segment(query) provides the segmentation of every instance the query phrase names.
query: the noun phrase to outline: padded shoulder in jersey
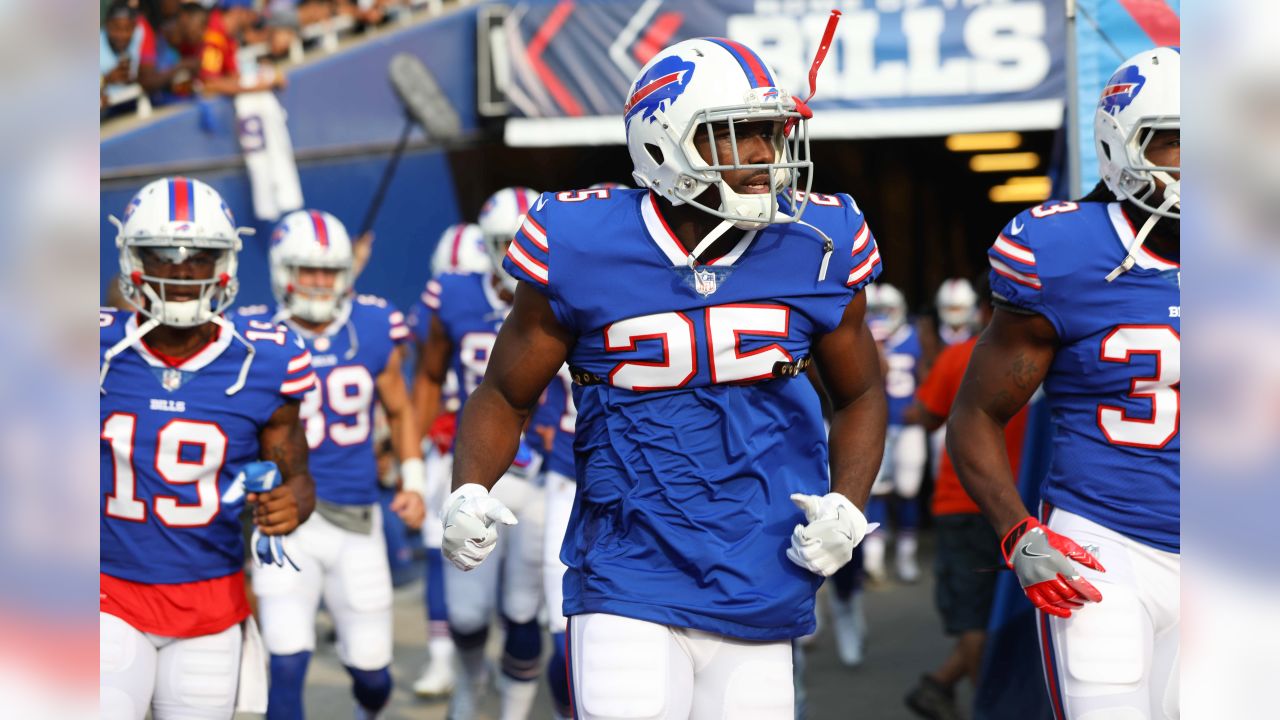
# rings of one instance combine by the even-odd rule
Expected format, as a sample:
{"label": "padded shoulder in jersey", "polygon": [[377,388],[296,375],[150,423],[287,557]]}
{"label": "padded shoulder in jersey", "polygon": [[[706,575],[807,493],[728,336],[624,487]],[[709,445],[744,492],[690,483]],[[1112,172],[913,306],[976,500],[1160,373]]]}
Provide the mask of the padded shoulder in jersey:
{"label": "padded shoulder in jersey", "polygon": [[[875,238],[866,219],[857,203],[848,193],[830,195],[814,192],[809,194],[809,201],[802,218],[803,222],[818,228],[834,242],[833,254],[828,269],[828,282],[839,281],[855,294],[878,276],[882,269],[882,262]],[[803,193],[797,193],[798,198],[804,199]]]}
{"label": "padded shoulder in jersey", "polygon": [[108,307],[100,307],[100,361],[103,354],[124,337],[125,333],[125,327],[131,312]]}
{"label": "padded shoulder in jersey", "polygon": [[597,188],[543,193],[533,205],[517,233],[502,266],[515,277],[530,284],[554,299],[557,279],[551,257],[556,244],[572,243],[584,237],[597,238],[599,230],[615,221],[614,213],[635,214],[638,199],[648,194],[647,190]]}
{"label": "padded shoulder in jersey", "polygon": [[992,292],[998,300],[1028,311],[1044,315],[1061,334],[1064,330],[1058,305],[1064,300],[1062,285],[1065,279],[1083,268],[1089,256],[1089,249],[1083,240],[1101,229],[1090,224],[1088,219],[1100,210],[1105,216],[1105,204],[1052,201],[1021,211],[1008,223],[988,251]]}
{"label": "padded shoulder in jersey", "polygon": [[410,338],[411,334],[404,315],[395,305],[388,300],[378,296],[361,294],[355,297],[354,302],[356,306],[363,309],[362,314],[367,314],[376,318],[373,322],[380,327],[385,326],[389,339],[396,345],[406,342]]}
{"label": "padded shoulder in jersey", "polygon": [[312,368],[310,354],[301,338],[285,325],[270,322],[270,315],[254,316],[234,314],[229,320],[243,338],[254,347],[253,373],[265,377],[279,377],[279,393],[291,399],[299,399],[315,386],[316,376]]}

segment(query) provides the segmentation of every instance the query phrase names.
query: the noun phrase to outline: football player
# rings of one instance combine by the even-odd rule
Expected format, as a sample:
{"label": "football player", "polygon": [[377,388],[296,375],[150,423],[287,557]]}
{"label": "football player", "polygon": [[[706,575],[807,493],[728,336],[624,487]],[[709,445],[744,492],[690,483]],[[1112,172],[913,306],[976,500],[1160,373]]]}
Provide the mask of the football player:
{"label": "football player", "polygon": [[938,318],[938,335],[944,346],[949,346],[966,341],[971,338],[978,327],[978,297],[971,283],[966,278],[949,278],[941,284],[935,296],[935,307]]}
{"label": "football player", "polygon": [[352,244],[343,223],[327,212],[300,209],[283,217],[273,232],[269,254],[272,290],[279,305],[273,311],[262,306],[241,311],[286,324],[305,340],[319,383],[304,399],[302,412],[317,490],[316,512],[293,536],[287,550],[297,568],[269,565],[254,572],[253,583],[266,646],[270,654],[271,684],[267,717],[273,720],[302,719],[305,675],[315,644],[315,616],[322,599],[336,626],[338,656],[351,677],[357,717],[375,717],[388,700],[393,687],[389,670],[392,657],[392,586],[379,501],[379,476],[373,440],[374,410],[379,403],[385,411],[399,465],[401,488],[389,505],[410,528],[422,525],[424,470],[417,431],[401,368],[409,331],[400,312],[382,298],[354,294]]}
{"label": "football player", "polygon": [[[892,285],[877,283],[867,290],[868,324],[882,351],[886,368],[885,382],[889,408],[889,425],[884,459],[868,507],[868,521],[883,522],[888,518],[891,498],[897,511],[895,565],[899,578],[905,582],[915,582],[920,577],[916,556],[919,521],[918,495],[923,479],[927,455],[927,438],[923,426],[912,422],[907,412],[912,405],[922,362],[922,350],[919,333],[907,319],[907,303],[901,292]],[[869,533],[863,546],[866,572],[877,581],[885,580],[886,528]]]}
{"label": "football player", "polygon": [[[494,562],[477,573],[464,573],[451,564],[445,568],[445,590],[449,612],[449,628],[458,654],[461,677],[454,688],[449,717],[459,720],[471,719],[488,674],[484,652],[493,611],[500,609],[506,629],[500,681],[503,720],[521,720],[529,715],[536,693],[541,651],[541,630],[536,619],[541,602],[542,491],[529,481],[535,471],[529,451],[525,448],[518,459],[513,452],[499,474],[504,478],[495,492],[505,500],[503,519],[521,521],[504,547],[503,563]],[[458,375],[460,414],[486,373],[494,342],[510,311],[515,281],[507,271],[499,267],[486,274],[444,274],[427,286],[426,302],[432,313],[416,382],[423,388],[416,396],[428,404],[419,408],[419,417],[434,418],[439,414],[441,389],[450,368]],[[528,188],[512,187],[496,191],[483,206],[478,220],[490,257],[500,260],[538,194]]]}
{"label": "football player", "polygon": [[244,494],[233,489],[233,480],[245,465],[261,458],[275,463],[283,483],[266,494],[250,493],[256,527],[266,536],[284,536],[308,518],[314,505],[314,488],[307,467],[307,447],[299,417],[300,399],[316,383],[308,353],[294,333],[275,323],[222,316],[237,295],[237,256],[241,242],[230,211],[216,191],[199,181],[175,176],[147,184],[127,205],[123,222],[117,220],[121,295],[134,311],[103,309],[100,313],[101,514],[100,675],[101,717],[113,720],[188,718],[231,719],[241,690],[241,708],[262,710],[266,697],[247,698],[250,686],[264,687],[265,677],[241,676],[241,651],[260,647],[244,588],[244,548],[240,519]]}
{"label": "football player", "polygon": [[[988,251],[996,311],[977,345],[948,422],[948,450],[963,484],[1001,535],[1003,556],[1040,612],[1039,627],[1048,689],[1055,717],[1178,718],[1178,682],[1180,540],[1180,362],[1180,166],[1179,49],[1157,47],[1126,60],[1105,85],[1094,122],[1101,183],[1080,202],[1049,202],[1017,214]],[[1030,515],[1018,495],[1005,452],[1003,427],[1043,383],[1053,420],[1053,461],[1043,486],[1039,517]]]}
{"label": "football player", "polygon": [[[425,433],[423,444],[426,466],[426,516],[423,527],[423,536],[426,552],[425,604],[428,623],[428,663],[412,687],[416,695],[427,698],[448,696],[455,685],[454,663],[455,649],[449,632],[446,594],[444,588],[444,561],[440,550],[442,535],[439,511],[448,492],[453,438],[459,404],[457,375],[450,369],[442,386],[415,381],[413,389],[415,413],[432,412],[431,406],[440,410],[434,418],[417,415],[419,426]],[[446,274],[489,274],[492,266],[479,226],[471,223],[459,223],[447,227],[438,240],[432,257],[431,276],[419,299],[411,308],[407,318],[417,351],[417,374],[422,372],[421,364],[426,356],[425,347],[432,314],[439,305],[439,276]],[[439,398],[429,401],[423,393],[439,393]]]}
{"label": "football player", "polygon": [[[497,525],[514,520],[491,489],[517,453],[522,426],[566,359],[575,383],[577,494],[561,552],[574,710],[579,718],[793,718],[791,639],[814,630],[814,595],[821,582],[848,561],[868,527],[862,511],[883,451],[886,409],[875,345],[865,323],[862,287],[879,273],[879,253],[862,213],[850,196],[808,193],[807,105],[776,86],[773,73],[752,49],[720,38],[698,38],[675,44],[651,58],[630,88],[623,118],[638,191],[601,189],[544,194],[533,204],[503,263],[521,282],[484,376],[461,419],[455,451],[453,491],[445,510],[444,555],[460,568],[477,568],[499,542]],[[803,370],[816,361],[834,406],[829,447],[819,401]]]}

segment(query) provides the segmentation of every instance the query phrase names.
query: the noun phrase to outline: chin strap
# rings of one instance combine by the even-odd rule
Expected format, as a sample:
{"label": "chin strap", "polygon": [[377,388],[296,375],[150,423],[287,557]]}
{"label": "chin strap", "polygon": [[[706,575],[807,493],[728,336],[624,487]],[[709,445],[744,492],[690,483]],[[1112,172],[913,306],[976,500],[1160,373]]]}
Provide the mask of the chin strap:
{"label": "chin strap", "polygon": [[695,266],[697,262],[697,258],[727,231],[734,226],[734,222],[727,220],[723,220],[698,243],[693,250],[687,257],[687,265],[692,270]]}
{"label": "chin strap", "polygon": [[1112,282],[1123,273],[1132,269],[1136,262],[1135,254],[1142,246],[1157,222],[1167,210],[1179,201],[1179,196],[1175,193],[1168,193],[1163,202],[1155,212],[1150,213],[1147,219],[1128,248],[1127,254],[1122,263],[1110,272],[1105,278],[1107,282]]}
{"label": "chin strap", "polygon": [[100,394],[106,395],[104,384],[112,360],[122,352],[137,342],[152,330],[161,324],[160,319],[152,317],[137,327],[104,353],[101,367],[99,380]]}
{"label": "chin strap", "polygon": [[226,396],[233,395],[243,388],[247,380],[250,367],[256,353],[255,347],[238,333],[233,323],[219,317],[218,321],[223,328],[231,333],[232,337],[244,346],[247,354],[237,378],[236,382],[225,391]]}

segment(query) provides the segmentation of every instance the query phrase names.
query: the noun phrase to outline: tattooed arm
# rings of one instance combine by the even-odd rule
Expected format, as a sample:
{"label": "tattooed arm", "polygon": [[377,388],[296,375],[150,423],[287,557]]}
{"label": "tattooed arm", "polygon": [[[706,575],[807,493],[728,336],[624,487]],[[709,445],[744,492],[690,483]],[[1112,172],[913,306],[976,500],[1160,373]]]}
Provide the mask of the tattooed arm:
{"label": "tattooed arm", "polygon": [[952,409],[947,428],[947,448],[961,482],[1001,536],[1028,515],[1008,462],[1003,429],[1007,422],[1026,404],[1045,377],[1056,352],[1058,339],[1052,324],[1042,315],[1020,313],[997,307],[991,322],[978,341]]}
{"label": "tattooed arm", "polygon": [[282,476],[282,485],[265,494],[248,494],[248,501],[255,503],[255,522],[265,535],[281,535],[289,533],[310,516],[315,504],[314,483],[308,469],[308,447],[304,431],[299,419],[299,401],[288,401],[276,410],[260,433],[259,440],[262,459],[275,462]]}

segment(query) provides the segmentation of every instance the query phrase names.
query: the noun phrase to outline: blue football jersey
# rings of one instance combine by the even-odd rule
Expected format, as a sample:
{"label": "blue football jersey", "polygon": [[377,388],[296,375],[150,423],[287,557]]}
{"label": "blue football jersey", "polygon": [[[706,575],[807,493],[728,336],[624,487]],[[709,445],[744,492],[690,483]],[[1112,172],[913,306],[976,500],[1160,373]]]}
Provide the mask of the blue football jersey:
{"label": "blue football jersey", "polygon": [[545,391],[533,415],[530,425],[555,428],[552,449],[547,452],[540,436],[534,438],[534,447],[544,457],[542,468],[571,478],[575,476],[574,453],[573,449],[577,412],[573,397],[571,376],[567,365],[562,367]]}
{"label": "blue football jersey", "polygon": [[[301,413],[310,450],[309,463],[316,486],[317,497],[331,503],[347,505],[370,505],[379,501],[379,485],[373,437],[374,411],[378,398],[376,379],[386,367],[395,349],[409,338],[410,332],[405,324],[403,314],[385,299],[369,295],[357,295],[322,332],[314,333],[286,320],[307,346],[318,380],[316,387],[304,397]],[[266,317],[266,306],[244,308],[244,313]]]}
{"label": "blue football jersey", "polygon": [[918,332],[911,323],[906,323],[888,337],[884,344],[884,352],[888,368],[885,377],[888,408],[888,424],[893,425],[904,425],[907,410],[912,406],[917,385],[917,374],[923,353]]}
{"label": "blue football jersey", "polygon": [[[101,489],[100,553],[102,573],[122,579],[145,584],[173,584],[215,579],[243,569],[244,553],[240,518],[244,496],[222,499],[244,464],[260,459],[259,434],[275,411],[285,402],[299,400],[316,384],[309,356],[299,338],[285,327],[251,318],[217,318],[218,336],[211,344],[175,367],[139,341],[111,359],[101,395],[100,485]],[[136,314],[104,308],[100,313],[100,359],[138,325]]]}
{"label": "blue football jersey", "polygon": [[850,196],[813,195],[802,224],[774,225],[745,235],[725,256],[690,269],[684,249],[668,229],[650,192],[595,190],[542,195],[528,215],[504,262],[508,271],[544,294],[560,323],[577,337],[569,357],[577,409],[575,459],[578,493],[560,558],[569,566],[564,580],[565,615],[602,612],[755,640],[782,640],[814,631],[814,595],[822,580],[784,557],[792,529],[805,518],[788,498],[793,492],[824,494],[830,490],[827,443],[817,391],[801,375],[815,339],[837,327],[851,298],[880,272],[879,250],[860,211]]}
{"label": "blue football jersey", "polygon": [[483,378],[497,333],[510,310],[510,305],[500,297],[490,274],[444,274],[429,282],[423,297],[441,323],[452,344],[450,368],[458,378],[458,398],[461,407]]}
{"label": "blue football jersey", "polygon": [[1053,461],[1043,489],[1043,501],[1085,517],[1151,546],[1177,552],[1180,546],[1180,437],[1180,269],[1145,250],[1138,252],[1137,265],[1108,284],[1104,277],[1123,261],[1135,231],[1119,204],[1056,202],[1023,211],[1012,220],[989,251],[992,291],[1000,301],[1047,317],[1061,342],[1044,384],[1053,421]]}

